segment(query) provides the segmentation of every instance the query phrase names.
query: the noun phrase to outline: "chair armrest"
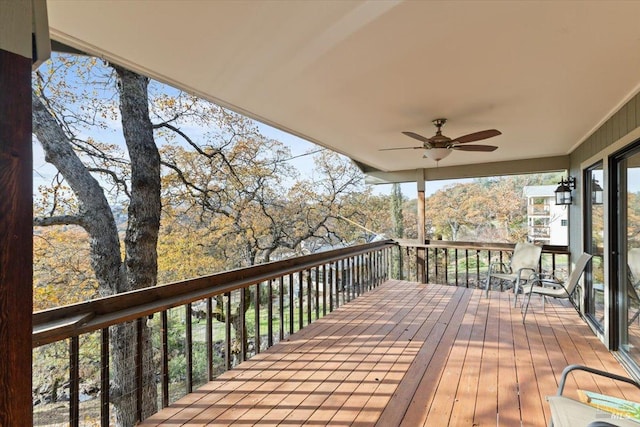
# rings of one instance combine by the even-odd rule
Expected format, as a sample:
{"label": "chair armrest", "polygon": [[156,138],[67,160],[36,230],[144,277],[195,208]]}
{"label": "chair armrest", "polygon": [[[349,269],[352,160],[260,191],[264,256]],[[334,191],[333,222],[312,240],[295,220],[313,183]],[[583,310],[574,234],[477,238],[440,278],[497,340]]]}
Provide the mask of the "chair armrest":
{"label": "chair armrest", "polygon": [[536,275],[542,280],[548,281],[561,282],[561,281],[556,275],[554,271],[546,272],[544,271]]}
{"label": "chair armrest", "polygon": [[495,273],[512,273],[511,268],[506,264],[502,262],[491,262],[489,266],[489,272],[490,274]]}
{"label": "chair armrest", "polygon": [[594,374],[630,384],[640,389],[640,384],[633,379],[608,372],[585,366],[581,365],[574,364],[566,367],[562,372],[560,382],[557,391],[556,395],[561,396],[564,390],[566,379],[569,373],[576,370],[580,370]]}
{"label": "chair armrest", "polygon": [[527,280],[531,280],[533,278],[537,277],[538,274],[535,268],[531,268],[525,267],[517,270],[517,275],[521,277],[522,273],[526,271],[530,271],[531,273],[528,278]]}
{"label": "chair armrest", "polygon": [[555,276],[553,272],[536,272],[530,276],[529,280],[532,285],[537,285],[541,287],[545,287],[545,285],[549,285],[553,287],[563,287],[563,281],[559,279]]}

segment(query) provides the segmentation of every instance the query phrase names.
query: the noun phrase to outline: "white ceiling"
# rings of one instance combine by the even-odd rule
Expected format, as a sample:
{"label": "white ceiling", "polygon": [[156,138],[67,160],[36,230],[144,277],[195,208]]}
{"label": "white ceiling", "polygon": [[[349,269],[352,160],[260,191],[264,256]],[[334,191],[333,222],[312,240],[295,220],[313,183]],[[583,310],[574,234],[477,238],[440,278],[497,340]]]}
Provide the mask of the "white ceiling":
{"label": "white ceiling", "polygon": [[443,134],[453,137],[494,127],[504,134],[479,143],[499,146],[493,153],[455,152],[440,162],[440,167],[566,155],[637,91],[640,83],[640,1],[381,1],[284,0],[280,1],[172,1],[106,1],[48,0],[48,13],[52,37],[69,45],[96,54],[209,99],[344,154],[361,163],[383,171],[391,171],[437,167],[417,150],[379,152],[384,148],[420,145],[400,132],[413,131],[426,136],[433,136],[432,118],[449,118]]}

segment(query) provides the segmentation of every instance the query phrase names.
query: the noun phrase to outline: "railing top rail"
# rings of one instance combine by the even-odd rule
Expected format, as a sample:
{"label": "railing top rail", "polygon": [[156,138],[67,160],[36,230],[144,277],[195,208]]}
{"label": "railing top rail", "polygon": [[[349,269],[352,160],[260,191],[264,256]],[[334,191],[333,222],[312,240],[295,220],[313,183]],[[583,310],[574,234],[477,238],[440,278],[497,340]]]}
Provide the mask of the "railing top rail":
{"label": "railing top rail", "polygon": [[375,251],[397,244],[391,240],[377,242],[329,251],[267,263],[163,285],[127,292],[80,303],[33,313],[33,326],[32,345],[35,347],[56,341],[63,338],[100,329],[119,323],[129,321],[161,311],[206,298],[222,294],[258,283],[350,257]]}
{"label": "railing top rail", "polygon": [[[475,250],[490,250],[511,251],[515,248],[515,243],[478,242],[445,241],[441,240],[428,240],[423,244],[416,240],[398,239],[397,242],[402,247],[440,248],[464,249]],[[569,248],[567,246],[557,245],[543,245],[541,250],[545,253],[566,254],[570,254]]]}

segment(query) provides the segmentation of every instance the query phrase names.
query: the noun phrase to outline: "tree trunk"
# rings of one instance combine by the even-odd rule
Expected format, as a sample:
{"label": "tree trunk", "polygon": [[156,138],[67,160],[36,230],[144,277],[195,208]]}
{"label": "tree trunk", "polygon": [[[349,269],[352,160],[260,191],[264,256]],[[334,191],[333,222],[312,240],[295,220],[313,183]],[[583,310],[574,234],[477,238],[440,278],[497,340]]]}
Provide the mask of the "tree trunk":
{"label": "tree trunk", "polygon": [[[152,124],[149,117],[148,105],[147,78],[119,67],[115,67],[119,80],[120,109],[124,134],[131,162],[131,196],[128,211],[128,220],[125,241],[125,262],[126,280],[119,292],[155,286],[157,279],[157,245],[161,211],[160,188],[160,157],[154,140]],[[112,328],[113,332],[111,336],[113,368],[116,386],[120,393],[117,415],[118,424],[124,426],[133,425],[136,419],[136,382],[131,370],[135,366],[136,344],[135,324],[128,324]],[[142,339],[142,372],[143,380],[141,418],[145,419],[157,411],[157,391],[155,379],[155,367],[151,356],[153,351],[148,328],[143,324]]]}
{"label": "tree trunk", "polygon": [[[101,295],[105,295],[154,286],[157,279],[157,243],[160,220],[160,158],[154,139],[148,108],[147,79],[132,72],[116,68],[119,79],[120,102],[123,130],[131,161],[131,196],[128,214],[128,224],[125,240],[125,261],[121,259],[118,231],[111,209],[101,187],[75,153],[70,140],[37,96],[32,94],[34,132],[43,146],[47,160],[58,169],[74,192],[80,203],[78,215],[59,218],[49,224],[73,223],[81,226],[89,233],[91,241],[91,262],[97,278]],[[136,364],[137,334],[134,323],[111,327],[111,347],[113,382],[111,393],[118,425],[127,427],[135,424],[139,409],[142,420],[157,411],[157,396],[150,333],[145,324],[142,329],[142,407],[138,408],[136,398]]]}

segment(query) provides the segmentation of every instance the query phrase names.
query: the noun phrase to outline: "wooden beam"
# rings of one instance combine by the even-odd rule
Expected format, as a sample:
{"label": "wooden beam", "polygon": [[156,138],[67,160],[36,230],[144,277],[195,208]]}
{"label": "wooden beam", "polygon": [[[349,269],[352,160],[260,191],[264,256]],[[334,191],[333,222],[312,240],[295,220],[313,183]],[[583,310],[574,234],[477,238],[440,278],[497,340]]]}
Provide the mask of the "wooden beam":
{"label": "wooden beam", "polygon": [[31,395],[32,373],[32,246],[32,205],[31,92],[31,58],[20,55],[0,48],[0,137],[0,426],[32,425],[32,399]]}
{"label": "wooden beam", "polygon": [[[425,236],[426,220],[425,183],[424,170],[417,170],[417,176],[416,180],[417,184],[417,222],[418,220],[417,229],[417,239],[421,244],[425,244],[426,234]],[[417,274],[418,280],[422,283],[426,283],[427,279],[427,272],[425,268],[425,262],[427,254],[427,250],[423,248],[417,248]]]}
{"label": "wooden beam", "polygon": [[[426,181],[434,181],[452,179],[487,177],[497,176],[566,171],[570,166],[570,159],[568,155],[560,156],[526,159],[498,162],[481,163],[455,166],[426,168],[422,170]],[[365,171],[366,175],[365,182],[372,184],[381,184],[411,182],[415,181],[416,173],[415,169],[395,171],[380,171],[371,169]]]}

